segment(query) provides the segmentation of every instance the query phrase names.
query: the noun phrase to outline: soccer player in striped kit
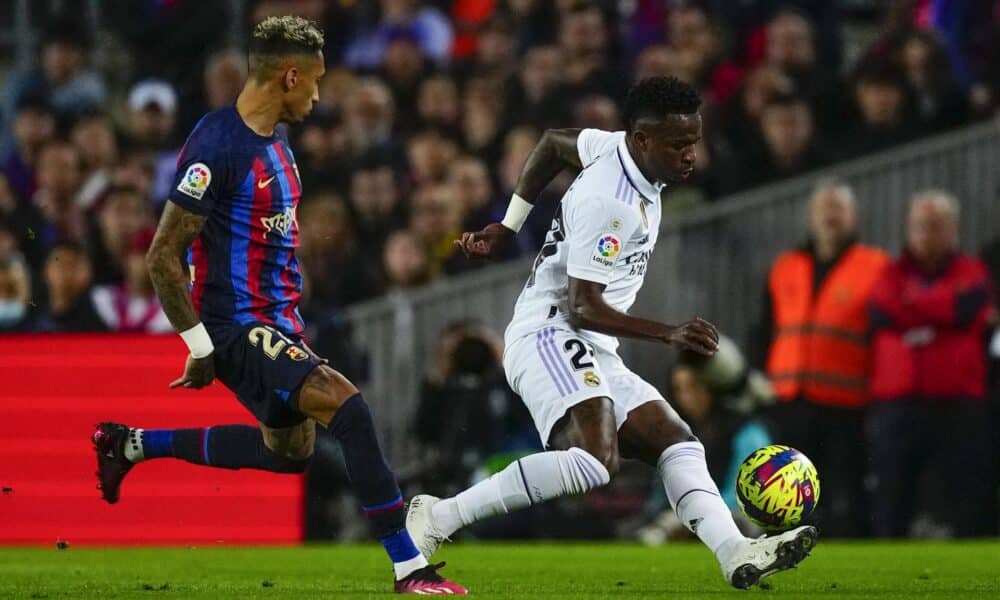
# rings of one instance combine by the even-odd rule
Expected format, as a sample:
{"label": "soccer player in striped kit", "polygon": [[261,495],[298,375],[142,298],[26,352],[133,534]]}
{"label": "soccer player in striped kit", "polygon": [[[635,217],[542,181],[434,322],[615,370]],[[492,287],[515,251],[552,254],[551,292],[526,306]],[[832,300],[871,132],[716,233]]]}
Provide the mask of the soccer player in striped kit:
{"label": "soccer player in striped kit", "polygon": [[224,425],[193,429],[145,430],[108,422],[99,424],[93,435],[102,497],[111,504],[117,502],[123,478],[135,464],[149,459],[175,458],[202,465],[232,469],[251,468],[284,473],[301,473],[309,462],[317,435],[332,435],[340,445],[354,489],[394,566],[396,592],[423,594],[466,594],[466,590],[437,574],[442,564],[430,565],[415,546],[404,526],[404,503],[394,475],[383,457],[368,407],[355,386],[307,347],[300,335],[304,327],[298,308],[303,282],[295,254],[299,239],[295,213],[302,192],[294,157],[281,124],[303,121],[318,99],[318,82],[324,73],[323,34],[308,20],[288,16],[269,18],[254,27],[249,46],[250,76],[234,106],[207,113],[192,131],[180,155],[175,183],[146,260],[162,307],[190,349],[184,373],[170,387],[202,388],[218,377],[257,418],[260,426]]}

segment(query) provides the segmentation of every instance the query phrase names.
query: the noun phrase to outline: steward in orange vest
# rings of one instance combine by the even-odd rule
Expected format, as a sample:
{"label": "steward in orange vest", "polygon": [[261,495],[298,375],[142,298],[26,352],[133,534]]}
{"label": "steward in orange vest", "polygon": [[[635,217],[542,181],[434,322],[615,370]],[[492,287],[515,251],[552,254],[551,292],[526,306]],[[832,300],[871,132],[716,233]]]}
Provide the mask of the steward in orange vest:
{"label": "steward in orange vest", "polygon": [[782,400],[792,400],[801,397],[813,403],[846,407],[860,407],[865,403],[869,363],[868,316],[867,309],[871,291],[890,259],[884,251],[851,241],[831,263],[818,265],[810,244],[805,248],[785,253],[776,260],[770,274],[768,286],[772,318],[772,341],[768,354],[766,369],[776,395]]}
{"label": "steward in orange vest", "polygon": [[758,338],[757,359],[764,366],[779,401],[770,411],[776,430],[776,442],[798,448],[813,460],[829,493],[813,515],[822,522],[826,537],[863,537],[870,527],[863,482],[866,460],[866,443],[863,429],[869,368],[868,307],[871,290],[891,259],[882,251],[856,242],[857,216],[853,192],[845,182],[827,181],[816,186],[809,205],[809,243],[779,256],[769,274],[764,301],[765,309]]}

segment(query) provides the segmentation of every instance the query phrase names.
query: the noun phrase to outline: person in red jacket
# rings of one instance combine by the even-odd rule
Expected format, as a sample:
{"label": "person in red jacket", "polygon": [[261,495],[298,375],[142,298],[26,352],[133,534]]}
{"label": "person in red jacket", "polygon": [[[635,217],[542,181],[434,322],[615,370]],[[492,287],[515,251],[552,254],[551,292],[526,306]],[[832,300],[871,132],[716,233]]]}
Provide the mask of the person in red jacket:
{"label": "person in red jacket", "polygon": [[[939,191],[925,191],[914,196],[908,217],[907,248],[878,281],[871,296],[872,368],[869,390],[871,401],[866,427],[869,438],[874,484],[872,503],[874,533],[885,538],[911,534],[934,536],[968,536],[984,534],[991,530],[983,511],[995,500],[990,484],[991,458],[986,390],[986,331],[994,315],[991,287],[987,270],[981,260],[958,251],[958,203],[952,195]],[[914,519],[919,509],[926,511],[926,518]]]}

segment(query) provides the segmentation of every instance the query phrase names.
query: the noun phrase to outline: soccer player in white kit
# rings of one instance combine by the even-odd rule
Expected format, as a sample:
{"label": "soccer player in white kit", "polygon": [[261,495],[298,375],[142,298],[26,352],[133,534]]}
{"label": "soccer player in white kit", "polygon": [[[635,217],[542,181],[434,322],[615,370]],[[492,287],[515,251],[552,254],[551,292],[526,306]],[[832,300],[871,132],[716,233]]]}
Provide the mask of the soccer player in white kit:
{"label": "soccer player in white kit", "polygon": [[749,587],[765,576],[794,566],[806,557],[819,536],[816,528],[805,526],[772,537],[752,540],[741,535],[707,470],[704,447],[656,388],[628,369],[617,353],[617,335],[648,340],[707,355],[715,354],[719,338],[715,327],[700,318],[675,326],[627,315],[640,288],[659,232],[661,213],[660,193],[667,184],[685,179],[693,169],[696,144],[701,135],[700,99],[695,89],[675,78],[657,77],[644,80],[630,90],[623,109],[628,131],[612,133],[595,130],[549,130],[529,157],[503,223],[490,225],[481,232],[464,234],[459,244],[468,254],[489,256],[521,227],[537,194],[564,166],[583,169],[563,197],[507,329],[503,362],[508,381],[529,409],[547,451],[521,458],[496,474],[449,499],[420,495],[411,500],[407,521],[412,539],[429,558],[449,535],[473,522],[565,495],[580,494],[608,483],[618,470],[620,457],[640,459],[657,469],[676,514],[714,553],[728,582],[739,588]]}

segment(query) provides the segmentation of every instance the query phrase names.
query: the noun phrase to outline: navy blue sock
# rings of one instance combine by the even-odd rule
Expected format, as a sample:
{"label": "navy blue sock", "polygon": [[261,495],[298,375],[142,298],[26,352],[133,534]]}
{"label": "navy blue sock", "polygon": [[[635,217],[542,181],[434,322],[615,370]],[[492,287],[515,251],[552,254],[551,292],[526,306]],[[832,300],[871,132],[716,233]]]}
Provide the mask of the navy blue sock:
{"label": "navy blue sock", "polygon": [[369,409],[360,393],[347,400],[336,412],[327,429],[340,443],[348,474],[356,494],[360,499],[364,513],[375,529],[377,535],[394,563],[399,563],[419,557],[419,552],[406,530],[404,504],[396,479],[381,451]]}
{"label": "navy blue sock", "polygon": [[185,460],[191,463],[229,469],[250,468],[283,473],[302,473],[308,464],[308,459],[294,460],[276,454],[266,447],[260,429],[246,425],[221,425],[204,428],[165,430],[143,430],[142,435],[143,454],[146,459],[171,457]]}

